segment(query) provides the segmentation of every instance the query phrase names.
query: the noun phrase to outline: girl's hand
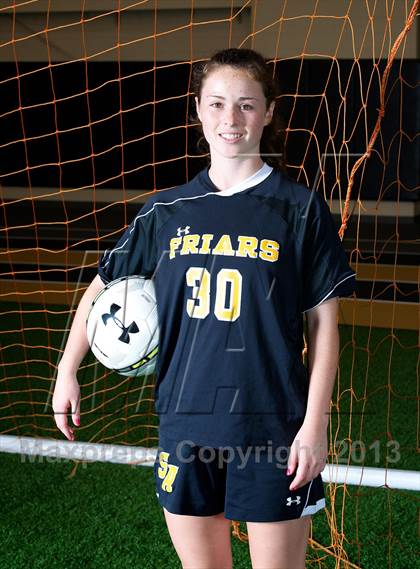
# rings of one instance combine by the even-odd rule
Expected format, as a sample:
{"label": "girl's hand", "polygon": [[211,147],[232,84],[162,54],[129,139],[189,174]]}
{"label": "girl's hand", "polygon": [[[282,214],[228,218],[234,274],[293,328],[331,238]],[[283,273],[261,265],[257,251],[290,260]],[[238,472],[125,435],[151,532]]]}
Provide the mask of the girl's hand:
{"label": "girl's hand", "polygon": [[74,433],[72,428],[68,425],[67,414],[69,407],[71,408],[73,425],[80,426],[80,388],[75,374],[67,374],[59,371],[56,382],[52,402],[55,422],[60,431],[70,440],[74,440]]}
{"label": "girl's hand", "polygon": [[328,443],[327,428],[304,423],[298,432],[291,446],[288,461],[288,467],[287,474],[290,475],[297,469],[295,478],[289,487],[290,490],[296,490],[309,482],[316,477],[324,468],[327,460],[328,450]]}

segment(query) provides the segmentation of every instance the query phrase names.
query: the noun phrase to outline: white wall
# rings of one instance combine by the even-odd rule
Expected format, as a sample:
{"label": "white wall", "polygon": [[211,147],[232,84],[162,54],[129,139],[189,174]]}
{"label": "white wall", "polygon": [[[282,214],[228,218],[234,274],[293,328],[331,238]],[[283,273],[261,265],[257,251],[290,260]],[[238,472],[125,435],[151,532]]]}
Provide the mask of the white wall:
{"label": "white wall", "polygon": [[[309,57],[368,58],[385,58],[403,26],[413,0],[317,0],[157,0],[158,10],[154,10],[155,2],[151,0],[136,1],[122,0],[119,17],[115,8],[118,3],[112,0],[86,0],[85,13],[81,14],[79,0],[54,0],[49,14],[47,0],[26,3],[14,10],[1,8],[11,4],[11,0],[2,0],[0,7],[0,61],[48,61],[48,52],[52,61],[65,61],[88,57],[93,61],[115,61],[119,58],[126,61],[162,61],[198,59],[207,57],[216,50],[229,46],[255,47],[267,57],[288,58],[304,55]],[[418,22],[415,22],[403,49],[398,52],[398,57],[415,58],[418,53]],[[387,15],[387,7],[393,12]]]}

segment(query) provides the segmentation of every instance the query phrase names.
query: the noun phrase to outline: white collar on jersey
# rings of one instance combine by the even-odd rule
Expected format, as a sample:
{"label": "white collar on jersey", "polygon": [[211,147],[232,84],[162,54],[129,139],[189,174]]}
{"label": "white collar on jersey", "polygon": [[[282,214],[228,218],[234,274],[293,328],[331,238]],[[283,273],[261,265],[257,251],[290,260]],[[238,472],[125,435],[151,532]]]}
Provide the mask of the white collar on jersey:
{"label": "white collar on jersey", "polygon": [[217,191],[217,194],[224,196],[228,196],[242,191],[248,188],[256,185],[260,183],[264,180],[269,176],[273,169],[273,168],[264,162],[263,166],[259,170],[249,177],[237,184],[227,189]]}

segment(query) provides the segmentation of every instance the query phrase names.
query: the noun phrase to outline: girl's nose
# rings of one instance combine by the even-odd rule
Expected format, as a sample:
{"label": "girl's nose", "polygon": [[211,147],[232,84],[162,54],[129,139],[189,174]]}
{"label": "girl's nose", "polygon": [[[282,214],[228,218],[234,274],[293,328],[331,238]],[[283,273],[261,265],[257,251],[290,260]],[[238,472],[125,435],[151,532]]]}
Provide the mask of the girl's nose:
{"label": "girl's nose", "polygon": [[233,108],[226,107],[225,109],[224,118],[224,123],[228,125],[235,125],[237,122],[237,117],[236,110]]}

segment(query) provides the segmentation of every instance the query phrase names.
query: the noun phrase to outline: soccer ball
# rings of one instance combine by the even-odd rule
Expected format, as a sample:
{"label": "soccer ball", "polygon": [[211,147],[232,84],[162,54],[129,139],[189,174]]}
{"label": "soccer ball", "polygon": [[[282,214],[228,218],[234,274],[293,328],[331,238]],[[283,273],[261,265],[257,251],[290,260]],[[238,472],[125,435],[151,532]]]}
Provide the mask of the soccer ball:
{"label": "soccer ball", "polygon": [[139,276],[130,276],[117,279],[109,283],[94,299],[87,319],[87,336],[90,347],[96,358],[106,367],[126,376],[148,375],[154,372],[157,358],[159,331],[156,298],[154,285],[151,279]]}

